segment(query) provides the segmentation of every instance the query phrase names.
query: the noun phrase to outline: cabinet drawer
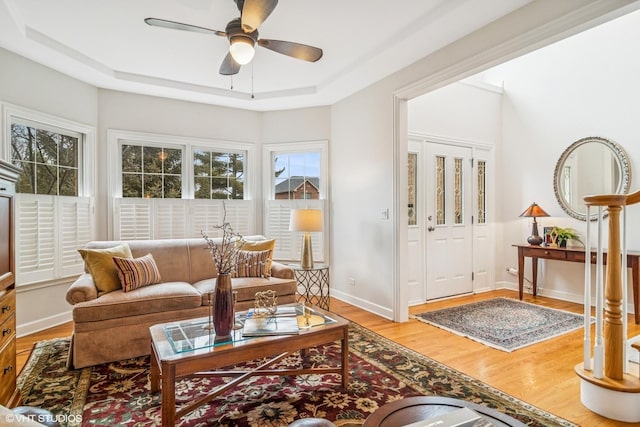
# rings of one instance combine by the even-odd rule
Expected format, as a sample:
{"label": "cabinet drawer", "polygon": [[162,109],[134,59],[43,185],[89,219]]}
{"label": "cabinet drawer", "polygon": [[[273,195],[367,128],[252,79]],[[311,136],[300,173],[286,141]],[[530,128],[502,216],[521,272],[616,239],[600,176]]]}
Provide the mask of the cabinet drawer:
{"label": "cabinet drawer", "polygon": [[524,256],[529,257],[546,259],[550,259],[565,260],[566,258],[566,251],[562,250],[556,250],[544,248],[524,248]]}
{"label": "cabinet drawer", "polygon": [[4,293],[0,291],[0,324],[15,313],[15,307],[16,303],[15,296],[15,289],[8,289]]}
{"label": "cabinet drawer", "polygon": [[7,346],[3,349],[0,355],[0,404],[6,406],[16,387],[16,344],[15,340],[11,340]]}
{"label": "cabinet drawer", "polygon": [[15,316],[11,316],[2,323],[0,325],[0,348],[3,348],[9,340],[15,338]]}

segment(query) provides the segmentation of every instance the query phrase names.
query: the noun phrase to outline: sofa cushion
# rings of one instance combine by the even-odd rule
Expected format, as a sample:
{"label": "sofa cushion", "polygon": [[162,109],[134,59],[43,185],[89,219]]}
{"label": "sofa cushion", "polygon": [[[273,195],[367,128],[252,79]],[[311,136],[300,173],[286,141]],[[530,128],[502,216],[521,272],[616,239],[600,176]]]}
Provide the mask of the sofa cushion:
{"label": "sofa cushion", "polygon": [[118,271],[113,260],[114,256],[125,258],[132,258],[133,256],[129,247],[125,242],[113,247],[102,249],[77,249],[84,261],[88,271],[93,276],[96,287],[100,293],[106,293],[114,291],[121,288],[120,281],[118,275]]}
{"label": "sofa cushion", "polygon": [[121,289],[105,294],[94,300],[75,304],[73,311],[73,318],[75,322],[91,322],[162,312],[195,308],[202,305],[202,298],[199,292],[187,282],[165,282],[161,285],[142,287],[126,293]]}
{"label": "sofa cushion", "polygon": [[128,292],[138,288],[151,285],[156,284],[161,282],[161,277],[152,254],[149,253],[143,257],[132,259],[112,257],[118,271],[118,276],[124,292]]}
{"label": "sofa cushion", "polygon": [[232,277],[259,277],[268,278],[270,274],[271,250],[257,251],[249,251],[241,250],[237,252],[235,269]]}
{"label": "sofa cushion", "polygon": [[[244,240],[240,248],[241,250],[250,251],[260,251],[271,250],[273,254],[275,250],[275,239],[263,240]],[[272,261],[273,260],[269,259],[267,265],[267,271],[270,272],[271,268]]]}
{"label": "sofa cushion", "polygon": [[[259,291],[264,291],[270,289],[276,291],[277,296],[291,295],[296,293],[297,286],[295,280],[275,278],[276,277],[260,278],[250,277],[252,278],[232,278],[232,287],[233,291],[237,291],[236,301],[253,301],[255,298],[255,293]],[[194,283],[193,286],[202,296],[202,305],[211,305],[211,293],[214,292],[216,279],[207,279]]]}

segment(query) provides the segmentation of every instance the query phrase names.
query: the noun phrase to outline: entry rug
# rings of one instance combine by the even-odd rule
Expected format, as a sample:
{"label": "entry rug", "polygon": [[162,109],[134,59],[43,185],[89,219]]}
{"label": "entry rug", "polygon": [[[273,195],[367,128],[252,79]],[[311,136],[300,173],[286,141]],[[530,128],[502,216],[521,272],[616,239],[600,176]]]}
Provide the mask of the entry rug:
{"label": "entry rug", "polygon": [[[189,427],[220,426],[244,426],[267,427],[286,426],[296,419],[314,417],[328,419],[339,427],[361,426],[367,417],[384,404],[411,396],[432,395],[461,399],[494,408],[530,426],[545,427],[578,427],[573,423],[553,415],[438,362],[397,344],[361,326],[351,323],[349,333],[350,363],[350,380],[348,388],[342,388],[340,374],[253,377],[180,419],[176,425]],[[36,344],[28,362],[17,379],[24,404],[41,407],[51,411],[63,426],[125,426],[148,427],[161,425],[161,393],[151,393],[149,387],[149,357],[139,357],[77,370],[69,370],[65,367],[70,338],[40,342]],[[340,362],[340,343],[310,348],[304,359],[298,352],[285,358],[275,367],[308,366],[338,366]],[[193,378],[179,381],[176,388],[178,405],[185,405],[221,384],[221,378]],[[238,366],[255,366],[259,360]]]}
{"label": "entry rug", "polygon": [[566,333],[584,327],[584,316],[566,311],[544,307],[526,302],[502,297],[419,314],[412,316],[418,320],[422,321],[489,346],[506,352],[510,352]]}

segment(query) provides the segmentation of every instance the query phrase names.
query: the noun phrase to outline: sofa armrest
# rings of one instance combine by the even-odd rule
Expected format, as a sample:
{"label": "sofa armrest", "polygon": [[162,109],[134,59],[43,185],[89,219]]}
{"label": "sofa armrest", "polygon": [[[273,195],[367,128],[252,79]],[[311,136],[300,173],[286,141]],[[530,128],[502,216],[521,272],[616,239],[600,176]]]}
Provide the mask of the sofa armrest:
{"label": "sofa armrest", "polygon": [[271,276],[284,279],[293,279],[295,278],[293,269],[286,265],[273,261],[271,268]]}
{"label": "sofa armrest", "polygon": [[66,300],[69,304],[74,305],[81,302],[93,300],[98,298],[98,291],[95,285],[92,275],[88,273],[82,273],[68,289],[66,295]]}

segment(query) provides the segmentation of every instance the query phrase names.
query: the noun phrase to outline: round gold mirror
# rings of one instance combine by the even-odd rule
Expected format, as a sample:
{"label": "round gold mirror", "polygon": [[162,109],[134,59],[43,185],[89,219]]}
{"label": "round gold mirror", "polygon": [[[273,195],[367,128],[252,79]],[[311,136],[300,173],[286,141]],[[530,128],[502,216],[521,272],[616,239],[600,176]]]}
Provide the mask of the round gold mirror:
{"label": "round gold mirror", "polygon": [[[621,146],[610,140],[599,137],[587,137],[574,142],[563,152],[558,161],[554,173],[554,191],[559,204],[566,213],[572,217],[586,222],[586,207],[583,200],[584,196],[603,194],[626,194],[629,190],[631,178],[630,162],[627,155]],[[595,220],[598,213],[591,213],[589,220]]]}

